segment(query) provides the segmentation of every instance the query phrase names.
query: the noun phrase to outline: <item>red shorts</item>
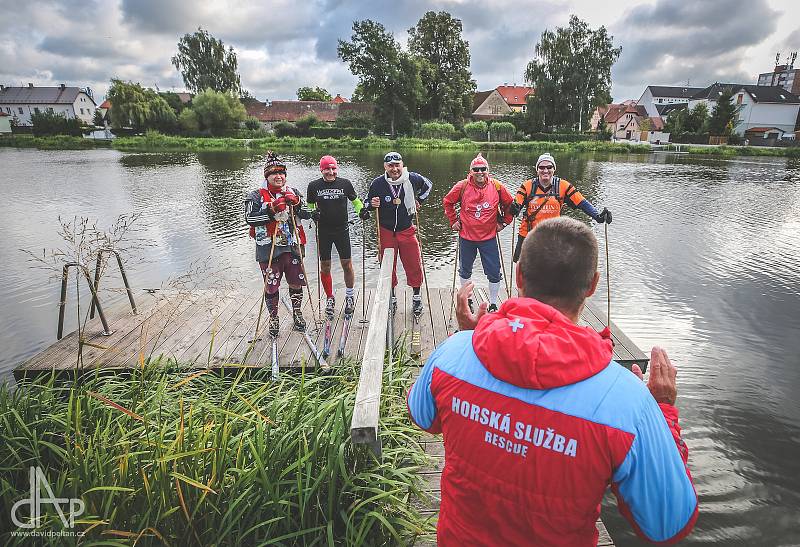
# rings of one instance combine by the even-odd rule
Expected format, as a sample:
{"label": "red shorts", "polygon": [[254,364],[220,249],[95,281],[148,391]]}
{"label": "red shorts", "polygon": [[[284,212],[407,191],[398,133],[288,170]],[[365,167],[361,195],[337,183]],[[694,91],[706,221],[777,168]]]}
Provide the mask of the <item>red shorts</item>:
{"label": "red shorts", "polygon": [[289,252],[285,252],[273,258],[271,266],[271,271],[268,271],[268,262],[259,262],[259,263],[265,282],[267,294],[274,294],[278,292],[282,276],[285,275],[288,285],[301,286],[306,285],[305,279],[300,258]]}

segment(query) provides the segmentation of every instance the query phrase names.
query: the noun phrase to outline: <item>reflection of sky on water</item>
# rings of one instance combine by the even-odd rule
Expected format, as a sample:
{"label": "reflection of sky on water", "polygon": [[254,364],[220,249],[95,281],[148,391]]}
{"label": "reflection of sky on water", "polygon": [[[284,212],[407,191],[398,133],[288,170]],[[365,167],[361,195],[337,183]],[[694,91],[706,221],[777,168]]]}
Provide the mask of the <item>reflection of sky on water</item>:
{"label": "reflection of sky on water", "polygon": [[[691,464],[702,503],[698,529],[688,542],[761,545],[800,543],[796,516],[800,507],[798,476],[800,357],[800,189],[800,161],[777,158],[718,159],[669,154],[593,156],[557,154],[558,174],[572,181],[599,209],[606,205],[615,215],[608,232],[611,276],[612,318],[645,351],[657,344],[666,347],[679,368],[680,405],[685,436],[691,450]],[[260,278],[242,215],[242,198],[262,180],[260,153],[215,153],[123,154],[112,150],[48,152],[0,149],[0,188],[5,198],[0,208],[0,342],[0,373],[51,343],[55,336],[58,286],[46,271],[33,269],[20,250],[56,247],[57,217],[89,216],[105,227],[122,213],[141,212],[140,235],[153,246],[125,262],[131,281],[136,287],[156,287],[204,262],[209,266],[195,278],[203,288],[230,281],[258,291]],[[441,211],[441,200],[453,182],[464,177],[472,152],[402,151],[409,168],[429,176],[435,183],[428,205],[421,210],[423,250],[431,286],[451,286],[456,242]],[[340,175],[351,179],[361,195],[381,169],[383,150],[339,153]],[[514,191],[520,181],[532,174],[536,153],[487,152],[494,176]],[[366,236],[367,282],[371,285],[377,270],[374,223],[357,220],[351,228],[353,256],[360,285],[362,237]],[[304,192],[309,181],[319,176],[318,154],[286,153],[290,184]],[[600,242],[601,283],[594,301],[605,310],[605,227],[592,224]],[[634,543],[626,525],[610,510],[603,514],[619,545]],[[507,228],[499,237],[509,268],[513,232]],[[67,331],[75,326],[74,295],[68,296]],[[317,289],[314,258],[306,261],[314,293]],[[117,292],[106,295],[111,304],[126,305],[125,295]],[[487,283],[476,260],[474,277],[479,286]],[[121,286],[113,266],[105,286]],[[314,237],[310,237],[307,256],[316,255]],[[334,264],[334,281],[341,284],[340,266]],[[567,210],[566,214],[586,221],[585,214]]]}

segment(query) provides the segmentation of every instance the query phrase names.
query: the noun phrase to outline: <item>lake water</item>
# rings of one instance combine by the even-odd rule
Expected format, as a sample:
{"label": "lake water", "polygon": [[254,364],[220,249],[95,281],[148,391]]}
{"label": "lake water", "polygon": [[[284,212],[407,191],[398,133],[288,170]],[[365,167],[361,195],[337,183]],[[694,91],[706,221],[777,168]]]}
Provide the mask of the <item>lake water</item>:
{"label": "lake water", "polygon": [[[615,218],[609,229],[612,318],[645,352],[654,344],[665,346],[679,370],[679,406],[701,509],[697,527],[686,543],[729,545],[800,545],[800,292],[800,161],[780,158],[709,159],[670,154],[596,156],[557,154],[558,174],[575,183],[588,200],[612,210]],[[112,151],[48,151],[1,149],[0,154],[0,346],[0,372],[6,375],[17,364],[55,341],[59,284],[52,271],[39,268],[22,249],[35,253],[64,247],[58,223],[86,216],[105,229],[122,214],[140,214],[125,266],[134,287],[160,287],[191,270],[195,286],[210,286],[223,280],[258,289],[260,277],[242,217],[242,197],[262,180],[259,154],[223,153],[128,154]],[[430,177],[436,183],[429,206],[422,209],[422,243],[431,286],[450,286],[453,273],[454,243],[439,204],[451,183],[463,177],[472,153],[401,150],[409,167]],[[360,193],[381,168],[382,151],[349,151],[340,155],[340,175],[351,179]],[[534,155],[494,152],[487,154],[494,174],[513,189],[533,172]],[[303,190],[318,175],[317,154],[287,153],[289,183]],[[609,504],[602,515],[618,545],[637,544],[627,524]],[[367,283],[375,279],[375,230],[370,222],[367,235]],[[361,277],[361,222],[352,227],[357,278]],[[74,281],[70,288],[66,333],[76,327]],[[104,293],[104,302],[125,304],[123,292]],[[119,288],[121,282],[113,267],[104,286]],[[508,228],[502,235],[507,261],[511,234]],[[604,304],[607,292],[604,275],[597,299]],[[334,264],[334,280],[341,283],[340,268]],[[594,226],[603,246],[603,227]],[[88,301],[84,285],[80,298]]]}

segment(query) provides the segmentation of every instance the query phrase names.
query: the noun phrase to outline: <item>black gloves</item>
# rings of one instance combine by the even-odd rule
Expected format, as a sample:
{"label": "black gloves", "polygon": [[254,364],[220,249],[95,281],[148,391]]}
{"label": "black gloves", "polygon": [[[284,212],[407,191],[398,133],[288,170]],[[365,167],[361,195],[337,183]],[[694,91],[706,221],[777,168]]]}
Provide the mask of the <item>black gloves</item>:
{"label": "black gloves", "polygon": [[319,222],[321,217],[321,212],[317,209],[316,209],[312,211],[311,215],[311,219],[315,222]]}
{"label": "black gloves", "polygon": [[363,207],[359,213],[359,217],[363,220],[367,220],[371,217],[370,216],[369,210],[365,207]]}
{"label": "black gloves", "polygon": [[596,219],[598,223],[605,223],[610,224],[612,221],[612,215],[610,211],[606,208],[605,207],[599,215],[598,215],[597,219]]}
{"label": "black gloves", "polygon": [[509,207],[509,211],[512,216],[517,216],[519,213],[521,209],[521,205],[519,204],[515,201],[513,201]]}

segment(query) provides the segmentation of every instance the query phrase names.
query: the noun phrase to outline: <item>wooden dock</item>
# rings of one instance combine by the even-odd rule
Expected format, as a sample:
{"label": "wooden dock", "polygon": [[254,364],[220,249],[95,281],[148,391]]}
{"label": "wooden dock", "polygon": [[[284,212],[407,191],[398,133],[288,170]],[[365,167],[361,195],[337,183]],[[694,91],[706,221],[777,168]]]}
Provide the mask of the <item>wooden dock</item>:
{"label": "wooden dock", "polygon": [[[142,366],[147,361],[207,369],[254,367],[271,367],[272,349],[267,329],[268,317],[261,293],[211,289],[169,293],[136,291],[138,314],[120,306],[106,312],[111,333],[106,335],[98,318],[89,321],[81,333],[73,331],[15,369],[17,377],[53,371],[69,372],[102,368],[123,370]],[[367,442],[380,453],[380,443],[378,435],[380,384],[387,326],[390,267],[387,260],[379,287],[356,292],[356,306],[345,348],[345,356],[362,361],[362,374],[351,426],[354,442]],[[416,362],[417,373],[433,349],[455,331],[456,324],[451,305],[453,294],[449,288],[429,288],[423,295],[426,308],[422,318],[421,353]],[[414,501],[420,512],[435,521],[439,511],[441,474],[444,463],[444,451],[441,437],[422,434],[421,445],[431,457],[432,465],[420,473],[429,502]],[[304,366],[317,366],[304,336],[294,330],[290,315],[285,306],[280,306],[280,329],[277,346],[280,366],[284,371]],[[627,366],[635,362],[645,369],[648,357],[612,323],[611,327],[615,360]],[[411,290],[397,288],[398,305],[392,329],[396,338],[409,335],[411,326]],[[323,348],[324,322],[314,320],[320,317],[319,303],[305,298],[303,309],[309,335],[319,351]],[[328,364],[334,365],[343,323],[344,289],[336,293],[337,309]],[[588,302],[581,316],[581,323],[599,331],[606,326],[605,314]],[[602,522],[598,520],[599,546],[609,546],[613,543]],[[435,536],[418,538],[414,545],[436,545]],[[487,300],[486,292],[478,288],[474,296],[477,305]],[[382,314],[384,324],[370,335],[370,325],[380,323]]]}
{"label": "wooden dock", "polygon": [[[14,374],[21,376],[42,371],[72,371],[78,369],[114,368],[119,369],[140,367],[145,361],[159,359],[162,364],[176,363],[197,368],[252,367],[270,367],[272,350],[267,327],[267,315],[260,294],[235,291],[202,290],[190,292],[157,293],[136,292],[139,313],[135,315],[122,306],[106,312],[112,334],[106,337],[98,318],[89,321],[80,336],[75,330],[17,367]],[[423,292],[426,309],[422,318],[420,363],[424,361],[433,349],[451,334],[456,326],[454,313],[450,315],[452,296],[449,288],[430,288],[430,308]],[[280,306],[280,331],[278,337],[278,361],[282,370],[317,365],[302,333],[293,330],[291,317],[284,306]],[[346,357],[362,360],[369,323],[363,321],[365,308],[368,320],[375,289],[356,290],[356,306],[345,348]],[[615,359],[627,365],[635,361],[645,368],[648,358],[612,323]],[[399,338],[411,330],[411,290],[398,289],[398,307],[394,322],[395,336]],[[309,335],[320,351],[323,345],[324,323],[314,321],[319,315],[318,303],[305,298],[304,309]],[[332,338],[332,354],[327,361],[334,362],[343,324],[344,289],[336,292],[337,309]],[[581,322],[599,331],[605,326],[605,316],[594,306],[588,304],[581,317]],[[486,300],[486,293],[479,289],[475,295],[476,305]]]}

